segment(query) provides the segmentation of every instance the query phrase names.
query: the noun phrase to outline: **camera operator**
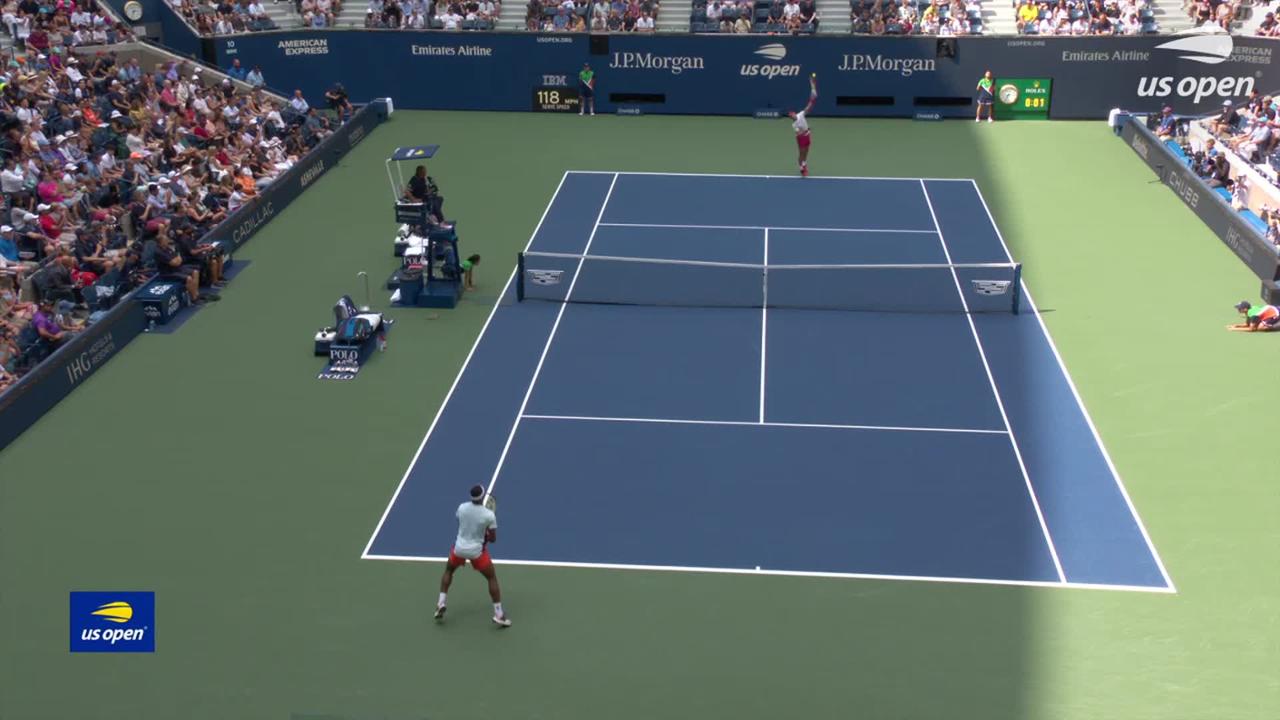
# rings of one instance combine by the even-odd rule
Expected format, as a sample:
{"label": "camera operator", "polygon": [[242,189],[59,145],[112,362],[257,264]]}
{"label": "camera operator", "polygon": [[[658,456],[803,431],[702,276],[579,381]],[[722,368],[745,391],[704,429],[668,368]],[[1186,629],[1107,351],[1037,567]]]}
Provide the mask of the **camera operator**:
{"label": "camera operator", "polygon": [[[346,91],[342,83],[335,83],[334,86],[325,92],[325,97],[330,109],[334,111],[339,122],[344,123],[353,112],[353,109]],[[397,16],[399,12],[397,8]]]}

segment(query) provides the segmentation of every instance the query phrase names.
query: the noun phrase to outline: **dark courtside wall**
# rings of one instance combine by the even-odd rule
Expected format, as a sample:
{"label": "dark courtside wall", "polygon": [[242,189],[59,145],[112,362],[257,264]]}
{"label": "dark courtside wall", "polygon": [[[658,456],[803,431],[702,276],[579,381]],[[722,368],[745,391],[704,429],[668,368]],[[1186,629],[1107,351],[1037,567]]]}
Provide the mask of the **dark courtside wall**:
{"label": "dark courtside wall", "polygon": [[[589,60],[597,73],[598,111],[611,112],[620,104],[609,99],[617,93],[662,94],[664,102],[640,104],[644,112],[742,115],[766,108],[786,109],[806,102],[809,73],[818,72],[821,92],[815,115],[908,116],[927,111],[955,117],[971,114],[974,85],[985,69],[1005,78],[1050,78],[1053,82],[1051,112],[1053,118],[1104,118],[1112,107],[1144,112],[1170,103],[1178,113],[1208,112],[1255,89],[1264,93],[1280,89],[1280,58],[1272,57],[1280,44],[1270,39],[1222,36],[1083,38],[982,37],[955,39],[956,57],[939,57],[938,38],[663,35],[610,35],[593,39],[585,35],[521,33],[331,30],[263,33],[213,39],[214,61],[222,68],[238,57],[245,66],[261,65],[269,85],[287,92],[299,87],[315,103],[332,82],[342,81],[354,100],[391,97],[398,108],[530,111],[536,88],[576,83],[576,72]],[[888,98],[888,104],[859,104],[855,98]],[[930,98],[959,98],[959,104],[938,104]]]}

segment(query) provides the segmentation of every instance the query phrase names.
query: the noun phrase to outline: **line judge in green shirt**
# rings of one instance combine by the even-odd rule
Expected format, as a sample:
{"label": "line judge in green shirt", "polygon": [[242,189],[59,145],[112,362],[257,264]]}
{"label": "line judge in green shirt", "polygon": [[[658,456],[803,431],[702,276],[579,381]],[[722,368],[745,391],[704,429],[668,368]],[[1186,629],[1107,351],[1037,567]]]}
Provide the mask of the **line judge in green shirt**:
{"label": "line judge in green shirt", "polygon": [[984,106],[987,110],[987,122],[993,122],[993,105],[994,101],[993,88],[993,79],[992,72],[988,70],[979,81],[976,88],[978,92],[977,101],[977,108],[975,118],[975,122],[980,122],[982,118]]}
{"label": "line judge in green shirt", "polygon": [[579,114],[583,116],[585,108],[589,107],[591,116],[594,116],[594,72],[588,63],[584,63],[583,69],[579,72],[579,85],[580,105]]}

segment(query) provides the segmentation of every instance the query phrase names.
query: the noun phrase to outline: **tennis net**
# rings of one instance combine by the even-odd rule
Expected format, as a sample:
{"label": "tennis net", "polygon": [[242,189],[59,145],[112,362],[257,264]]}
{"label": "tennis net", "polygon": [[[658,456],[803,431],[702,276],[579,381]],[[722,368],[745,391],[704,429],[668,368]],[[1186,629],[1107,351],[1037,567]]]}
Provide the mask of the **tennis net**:
{"label": "tennis net", "polygon": [[517,292],[518,300],[627,305],[745,308],[781,308],[930,313],[1018,313],[1020,304],[1020,263],[951,264],[837,264],[831,265],[757,264],[535,252],[523,252],[518,259]]}

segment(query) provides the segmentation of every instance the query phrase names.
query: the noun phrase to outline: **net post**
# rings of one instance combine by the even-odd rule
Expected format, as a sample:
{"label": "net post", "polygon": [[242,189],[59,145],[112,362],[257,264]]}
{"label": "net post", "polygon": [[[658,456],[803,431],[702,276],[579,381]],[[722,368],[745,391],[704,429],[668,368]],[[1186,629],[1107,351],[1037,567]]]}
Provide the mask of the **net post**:
{"label": "net post", "polygon": [[516,291],[517,301],[523,301],[525,296],[525,256],[523,252],[519,252],[517,260]]}
{"label": "net post", "polygon": [[1021,301],[1021,281],[1022,265],[1019,263],[1014,265],[1013,275],[1012,312],[1015,315],[1019,314]]}

